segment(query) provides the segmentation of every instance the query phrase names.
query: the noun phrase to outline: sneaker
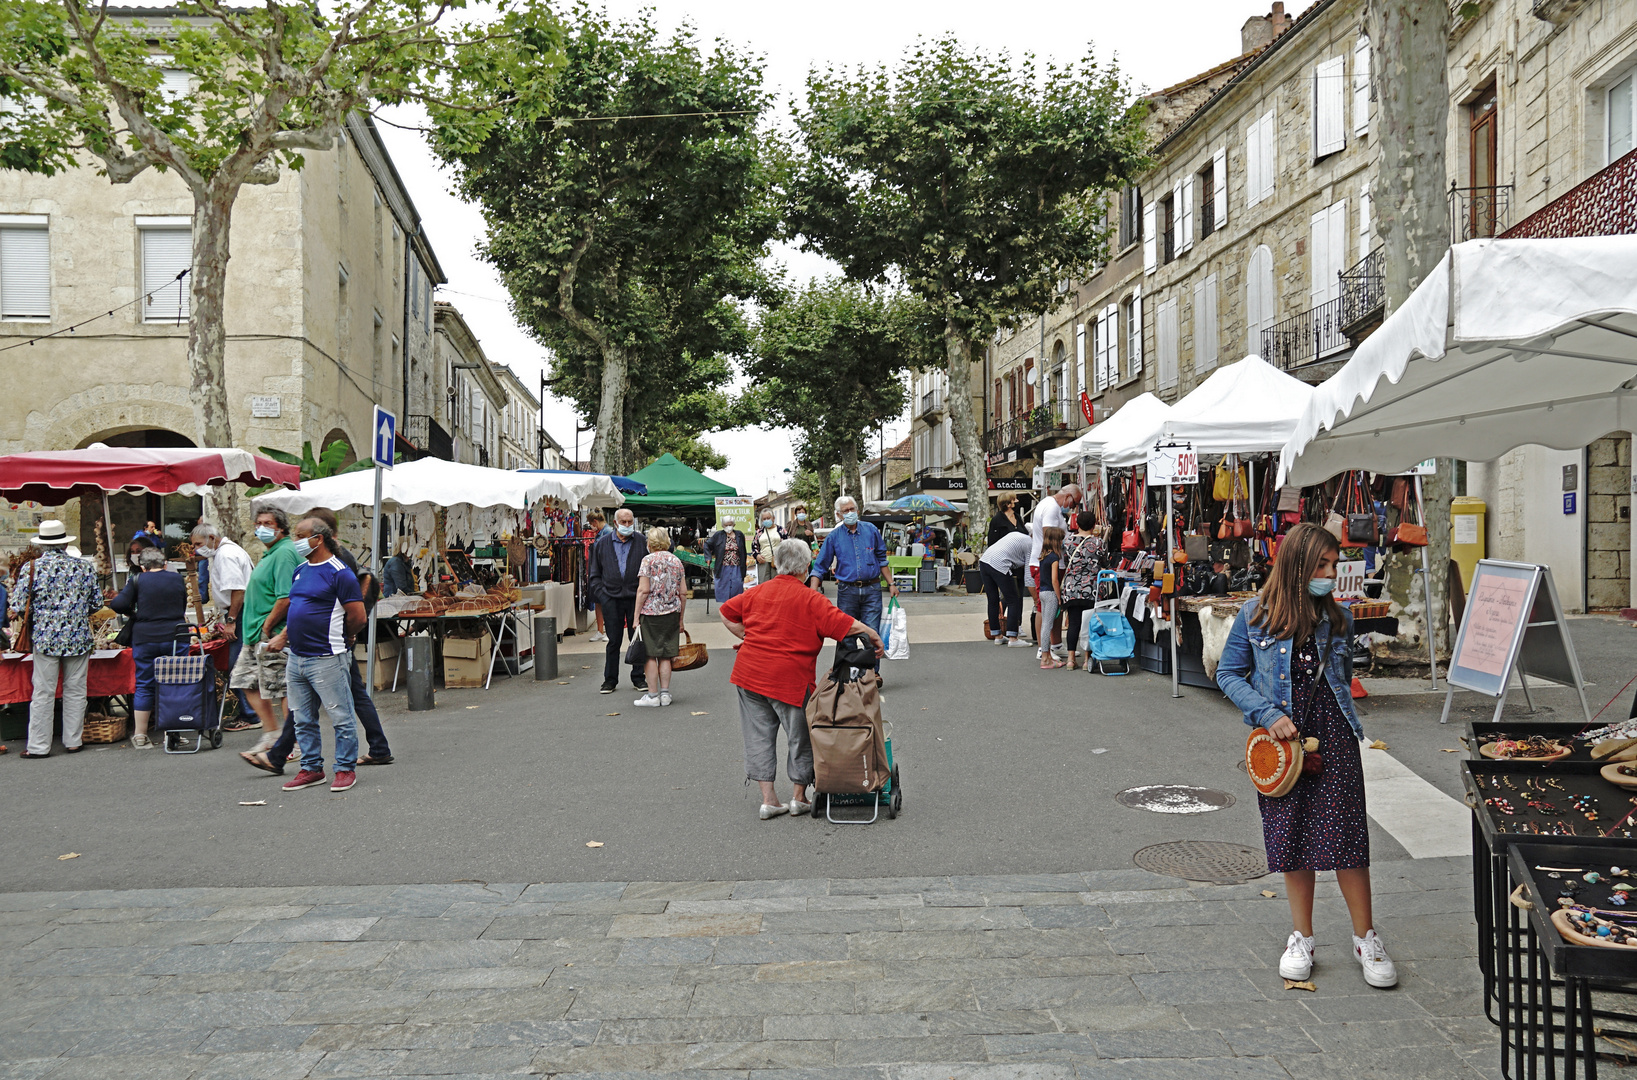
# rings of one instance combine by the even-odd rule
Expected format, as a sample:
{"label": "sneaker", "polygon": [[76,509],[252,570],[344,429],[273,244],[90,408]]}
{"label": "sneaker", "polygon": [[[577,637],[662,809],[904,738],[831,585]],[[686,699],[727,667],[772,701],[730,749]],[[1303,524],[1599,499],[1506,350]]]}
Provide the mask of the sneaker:
{"label": "sneaker", "polygon": [[662,702],[660,697],[651,693],[646,693],[634,700],[635,707],[660,707]]}
{"label": "sneaker", "polygon": [[1009,648],[1025,648],[1032,647],[1031,643],[1021,638],[1008,638],[1005,645]]}
{"label": "sneaker", "polygon": [[1293,930],[1279,964],[1279,972],[1282,978],[1294,981],[1306,981],[1311,974],[1316,938],[1304,936],[1298,931]]}
{"label": "sneaker", "polygon": [[356,771],[344,771],[338,770],[334,775],[334,779],[330,789],[333,792],[347,791],[356,783]]}
{"label": "sneaker", "polygon": [[670,706],[673,702],[672,693],[668,690],[660,690],[660,704],[663,706]]}
{"label": "sneaker", "polygon": [[295,777],[283,785],[283,791],[293,791],[321,785],[325,780],[325,773],[321,770],[303,770],[298,771]]}
{"label": "sneaker", "polygon": [[1006,636],[1002,635],[1001,636],[997,636],[991,640],[991,644],[998,646],[1005,646],[1007,642]]}
{"label": "sneaker", "polygon": [[759,815],[762,820],[767,820],[790,812],[790,807],[782,805],[776,805],[762,804],[760,808]]}
{"label": "sneaker", "polygon": [[617,688],[617,683],[610,681],[602,684],[599,690],[600,694],[612,694]]}
{"label": "sneaker", "polygon": [[1365,980],[1370,986],[1378,988],[1390,988],[1397,984],[1396,969],[1376,932],[1371,928],[1363,938],[1353,937],[1354,952],[1362,967]]}
{"label": "sneaker", "polygon": [[588,640],[590,642],[604,642],[608,640],[606,634],[600,631],[594,631],[589,635]]}
{"label": "sneaker", "polygon": [[1059,644],[1051,647],[1051,651],[1054,656],[1060,659],[1066,659],[1068,654],[1065,646]]}
{"label": "sneaker", "polygon": [[644,691],[649,689],[645,676],[634,676],[632,682],[633,688]]}
{"label": "sneaker", "polygon": [[149,735],[145,733],[136,733],[131,736],[131,744],[133,748],[142,749],[152,748],[153,743]]}

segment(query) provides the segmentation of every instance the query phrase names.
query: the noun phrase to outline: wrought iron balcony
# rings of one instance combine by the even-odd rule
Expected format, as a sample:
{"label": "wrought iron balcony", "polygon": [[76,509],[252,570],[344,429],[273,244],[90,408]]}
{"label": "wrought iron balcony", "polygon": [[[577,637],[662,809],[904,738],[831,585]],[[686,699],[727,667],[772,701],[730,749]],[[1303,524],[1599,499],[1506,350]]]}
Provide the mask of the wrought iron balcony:
{"label": "wrought iron balcony", "polygon": [[1349,343],[1341,329],[1342,300],[1337,298],[1276,324],[1262,332],[1261,347],[1263,359],[1276,367],[1286,370],[1319,360],[1346,347]]}
{"label": "wrought iron balcony", "polygon": [[983,447],[986,454],[1000,454],[1017,447],[1020,443],[1025,419],[1020,416],[1007,419],[989,428],[984,434]]}
{"label": "wrought iron balcony", "polygon": [[1452,244],[1478,238],[1495,237],[1509,228],[1513,189],[1512,185],[1460,188],[1452,181],[1449,193],[1449,206]]}
{"label": "wrought iron balcony", "polygon": [[930,419],[941,415],[944,410],[943,397],[939,389],[932,389],[922,394],[920,399],[917,417]]}
{"label": "wrought iron balcony", "polygon": [[1637,233],[1637,150],[1633,150],[1602,169],[1505,232],[1503,238],[1557,238],[1610,235],[1625,235]]}
{"label": "wrought iron balcony", "polygon": [[1340,326],[1350,339],[1356,341],[1358,328],[1380,320],[1385,310],[1384,250],[1378,247],[1353,266],[1339,275],[1340,295]]}
{"label": "wrought iron balcony", "polygon": [[451,461],[454,455],[453,441],[449,433],[442,428],[433,417],[427,414],[406,414],[401,435],[424,455]]}

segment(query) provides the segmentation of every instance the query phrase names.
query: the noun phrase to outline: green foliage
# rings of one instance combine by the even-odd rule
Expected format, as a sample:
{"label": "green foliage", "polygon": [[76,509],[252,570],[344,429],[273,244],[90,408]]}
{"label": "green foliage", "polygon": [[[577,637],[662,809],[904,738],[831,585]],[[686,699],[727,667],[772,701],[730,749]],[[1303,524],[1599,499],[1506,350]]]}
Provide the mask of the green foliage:
{"label": "green foliage", "polygon": [[709,444],[695,436],[671,433],[669,439],[655,435],[651,442],[645,442],[640,455],[632,464],[632,472],[645,467],[664,454],[670,453],[683,463],[698,471],[719,470],[726,467],[729,459]]}
{"label": "green foliage", "polygon": [[[818,473],[809,468],[799,468],[794,475],[790,486],[796,500],[806,503],[810,509],[813,518],[823,517],[827,520],[833,516],[831,506],[823,498],[820,487]],[[842,479],[840,467],[832,467],[830,483],[827,492],[837,491]]]}
{"label": "green foliage", "polygon": [[518,319],[552,352],[555,384],[597,428],[603,467],[620,469],[620,458],[674,440],[647,430],[694,421],[693,434],[717,425],[711,414],[732,372],[721,358],[742,352],[750,337],[741,304],[762,291],[760,261],[777,220],[757,124],[768,103],[758,61],[719,42],[707,55],[688,31],[664,40],[647,14],[620,23],[581,4],[570,16],[554,98],[539,116],[510,117],[472,148],[438,131],[433,144],[454,167],[458,189],[482,207],[489,230],[482,253],[503,275]]}
{"label": "green foliage", "polygon": [[267,457],[284,464],[299,466],[301,482],[325,478],[373,466],[369,461],[357,462],[350,466],[342,465],[346,458],[352,454],[352,449],[345,439],[333,440],[315,459],[311,441],[303,441],[301,457],[269,447],[259,447],[258,452]]}

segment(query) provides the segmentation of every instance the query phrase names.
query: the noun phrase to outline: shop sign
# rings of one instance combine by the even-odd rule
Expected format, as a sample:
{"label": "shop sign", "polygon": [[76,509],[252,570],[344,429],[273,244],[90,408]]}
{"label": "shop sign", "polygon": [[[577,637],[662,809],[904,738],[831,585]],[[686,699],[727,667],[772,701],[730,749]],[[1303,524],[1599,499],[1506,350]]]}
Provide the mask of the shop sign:
{"label": "shop sign", "polygon": [[1364,560],[1339,561],[1336,565],[1337,584],[1334,592],[1338,598],[1363,598],[1366,567]]}
{"label": "shop sign", "polygon": [[1149,449],[1146,465],[1147,485],[1151,487],[1182,485],[1196,485],[1198,481],[1198,455],[1192,444],[1187,442],[1157,443]]}
{"label": "shop sign", "polygon": [[1079,403],[1081,411],[1088,425],[1095,425],[1094,408],[1091,398],[1086,391],[1082,390],[1079,397]]}
{"label": "shop sign", "polygon": [[1016,477],[1014,478],[990,478],[988,482],[989,491],[1027,491],[1031,490],[1029,477]]}
{"label": "shop sign", "polygon": [[253,418],[277,418],[281,416],[281,398],[276,395],[252,395],[251,400],[251,414]]}

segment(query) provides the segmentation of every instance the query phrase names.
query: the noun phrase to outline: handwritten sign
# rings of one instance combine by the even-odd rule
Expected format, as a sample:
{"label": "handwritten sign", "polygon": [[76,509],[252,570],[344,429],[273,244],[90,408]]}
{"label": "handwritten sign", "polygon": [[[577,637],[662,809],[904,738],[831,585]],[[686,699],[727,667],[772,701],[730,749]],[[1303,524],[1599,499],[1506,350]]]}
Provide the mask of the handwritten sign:
{"label": "handwritten sign", "polygon": [[1450,683],[1496,696],[1503,694],[1524,637],[1542,572],[1541,567],[1484,560],[1477,565],[1462,623],[1450,661]]}
{"label": "handwritten sign", "polygon": [[1366,563],[1362,560],[1339,561],[1336,566],[1337,578],[1335,593],[1338,599],[1364,598],[1364,583],[1366,572]]}
{"label": "handwritten sign", "polygon": [[1198,455],[1191,443],[1159,443],[1149,449],[1146,465],[1146,484],[1151,487],[1182,485],[1198,485]]}

